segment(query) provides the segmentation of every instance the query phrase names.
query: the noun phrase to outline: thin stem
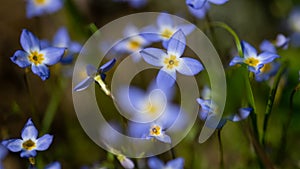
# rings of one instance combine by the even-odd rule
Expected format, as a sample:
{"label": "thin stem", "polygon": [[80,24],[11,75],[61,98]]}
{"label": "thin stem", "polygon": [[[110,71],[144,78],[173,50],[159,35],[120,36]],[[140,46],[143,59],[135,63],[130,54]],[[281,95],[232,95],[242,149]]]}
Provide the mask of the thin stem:
{"label": "thin stem", "polygon": [[221,137],[221,129],[219,129],[218,132],[218,140],[219,144],[220,158],[220,169],[224,169],[224,162],[223,147]]}
{"label": "thin stem", "polygon": [[174,148],[171,148],[170,150],[172,159],[176,159],[176,154]]}
{"label": "thin stem", "polygon": [[280,80],[287,66],[287,65],[286,61],[280,68],[274,80],[273,85],[270,91],[269,96],[265,113],[265,115],[263,123],[262,143],[263,146],[265,146],[265,140],[266,134],[269,118],[270,117],[274,102],[276,94]]}
{"label": "thin stem", "polygon": [[37,122],[39,118],[37,116],[36,111],[35,100],[33,96],[31,88],[30,81],[28,77],[28,74],[29,70],[27,67],[25,70],[24,77],[25,85],[29,96],[30,102],[31,100],[30,106],[31,112],[30,117],[31,115],[33,119]]}

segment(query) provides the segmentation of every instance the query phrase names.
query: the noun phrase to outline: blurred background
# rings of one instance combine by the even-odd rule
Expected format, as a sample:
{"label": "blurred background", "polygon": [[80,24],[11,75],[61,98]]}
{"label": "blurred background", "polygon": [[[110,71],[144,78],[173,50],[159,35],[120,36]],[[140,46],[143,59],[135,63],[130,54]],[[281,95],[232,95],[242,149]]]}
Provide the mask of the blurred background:
{"label": "blurred background", "polygon": [[[72,102],[72,84],[71,86],[73,64],[66,65],[60,64],[51,67],[51,78],[43,82],[39,77],[30,72],[26,78],[24,70],[11,62],[10,58],[16,50],[21,49],[19,40],[22,29],[26,28],[42,39],[52,40],[55,33],[61,26],[65,26],[69,32],[71,39],[82,44],[92,35],[89,25],[93,23],[99,28],[113,20],[126,15],[141,12],[165,12],[177,15],[197,24],[200,29],[204,29],[207,19],[197,19],[190,14],[184,0],[148,0],[144,6],[136,8],[125,1],[101,0],[64,0],[64,8],[54,13],[32,18],[26,18],[26,2],[22,0],[6,0],[1,2],[0,9],[0,70],[0,139],[19,138],[22,129],[28,118],[32,117],[37,128],[41,129],[46,111],[55,112],[54,119],[48,132],[54,135],[54,141],[48,150],[39,154],[36,161],[41,161],[40,167],[55,160],[61,162],[63,168],[79,168],[83,166],[92,166],[96,164],[101,164],[115,168],[122,168],[119,163],[107,164],[117,160],[109,154],[92,142],[82,129],[77,119]],[[282,138],[283,132],[282,128],[288,119],[289,105],[289,98],[294,87],[299,83],[300,55],[300,14],[295,19],[291,18],[295,10],[300,12],[300,0],[230,0],[222,6],[212,5],[208,13],[211,21],[221,21],[229,25],[238,34],[241,39],[251,43],[258,49],[260,43],[265,39],[274,40],[277,34],[281,33],[291,38],[289,49],[278,51],[279,55],[289,64],[281,80],[268,129],[266,151],[277,168],[300,168],[300,94],[296,93],[294,99],[294,109],[286,136],[286,138]],[[199,169],[218,168],[220,155],[217,134],[216,132],[206,143],[200,144],[196,140],[203,122],[197,120],[189,135],[178,145],[174,149],[176,156],[185,158],[185,168]],[[222,130],[222,134],[224,154],[224,168],[259,168],[255,153],[240,123],[227,123]],[[228,33],[221,29],[216,29],[216,40],[214,44],[218,51],[228,76],[227,83],[228,92],[225,115],[232,113],[239,105],[239,97],[243,97],[244,93],[243,87],[239,85],[242,81],[238,72],[228,66],[230,60],[236,52],[232,38]],[[271,82],[253,83],[253,88],[258,111],[264,111],[267,101]],[[26,160],[19,157],[19,153],[9,153],[3,161],[4,169],[21,169],[28,165]],[[171,159],[170,151],[158,156],[166,162]],[[135,163],[145,167],[146,159],[133,159]],[[285,148],[283,152],[279,151],[283,139]]]}

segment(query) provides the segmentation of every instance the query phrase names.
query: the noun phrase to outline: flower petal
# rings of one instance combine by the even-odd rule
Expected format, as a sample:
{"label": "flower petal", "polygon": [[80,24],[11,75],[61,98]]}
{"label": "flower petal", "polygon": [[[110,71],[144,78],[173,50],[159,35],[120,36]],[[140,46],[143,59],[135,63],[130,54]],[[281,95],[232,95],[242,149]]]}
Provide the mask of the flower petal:
{"label": "flower petal", "polygon": [[257,56],[257,52],[255,48],[248,43],[244,41],[241,42],[241,43],[245,57],[245,58],[250,57],[255,57]]}
{"label": "flower petal", "polygon": [[184,159],[182,158],[177,158],[168,162],[167,163],[166,168],[169,168],[167,167],[174,169],[183,169],[184,167]]}
{"label": "flower petal", "polygon": [[184,57],[182,59],[181,57],[181,62],[179,68],[178,66],[177,71],[181,73],[182,74],[189,76],[192,76],[197,74],[204,69],[201,63],[197,60],[192,58]]}
{"label": "flower petal", "polygon": [[51,163],[46,166],[45,165],[45,169],[61,169],[61,164],[58,162],[55,162]]}
{"label": "flower petal", "polygon": [[260,50],[264,52],[269,52],[276,53],[276,49],[274,45],[269,41],[268,40],[264,40],[260,45]]}
{"label": "flower petal", "polygon": [[70,38],[67,30],[65,27],[61,27],[56,33],[53,40],[53,44],[55,47],[66,48],[68,47],[70,42]]}
{"label": "flower petal", "polygon": [[36,146],[36,150],[40,151],[44,151],[44,150],[48,149],[51,144],[53,140],[53,136],[48,134],[46,134],[41,137],[37,139],[36,144],[37,148]]}
{"label": "flower petal", "polygon": [[32,65],[31,68],[33,73],[37,75],[43,80],[45,80],[49,78],[50,74],[50,72],[47,66],[45,65],[41,65],[35,66],[37,65]]}
{"label": "flower petal", "polygon": [[234,122],[237,122],[245,119],[249,116],[253,109],[251,108],[241,108],[240,110],[239,108],[239,113],[238,113],[234,115],[229,117],[228,120],[230,120]]}
{"label": "flower petal", "polygon": [[94,80],[92,77],[88,77],[79,83],[74,87],[74,91],[78,92],[76,91],[82,91],[89,87]]}
{"label": "flower petal", "polygon": [[43,55],[44,53],[44,59],[45,57],[44,63],[48,65],[53,65],[59,62],[63,56],[65,51],[65,48],[49,47],[44,49],[43,49],[40,51]]}
{"label": "flower petal", "polygon": [[[0,161],[1,161],[4,159],[8,152],[6,147],[0,144]],[[0,163],[1,165],[1,162]],[[1,167],[0,166],[0,168],[1,168]]]}
{"label": "flower petal", "polygon": [[10,58],[12,62],[16,64],[20,67],[23,68],[27,67],[31,65],[30,61],[28,59],[28,53],[24,52],[25,51],[18,50],[18,52],[17,50],[11,58]]}
{"label": "flower petal", "polygon": [[141,29],[141,33],[140,35],[148,41],[151,42],[156,42],[161,40],[159,33],[159,30],[155,27],[153,25],[149,25],[151,26],[148,26],[144,28]]}
{"label": "flower petal", "polygon": [[132,160],[126,157],[122,157],[124,158],[121,160],[119,160],[122,166],[126,169],[133,169],[135,165],[134,164]]}
{"label": "flower petal", "polygon": [[23,158],[35,157],[37,154],[36,150],[26,151],[25,150],[21,152],[20,156]]}
{"label": "flower petal", "polygon": [[164,167],[164,163],[162,161],[155,157],[153,157],[148,160],[148,165],[150,169],[162,169]]}
{"label": "flower petal", "polygon": [[31,119],[32,118],[29,118],[22,131],[21,136],[23,140],[30,140],[28,139],[34,140],[36,139],[38,135],[38,131],[34,125]]}
{"label": "flower petal", "polygon": [[175,82],[176,78],[176,72],[174,71],[167,71],[163,69],[161,69],[158,74],[156,78],[156,82],[159,88],[169,88],[173,86]]}
{"label": "flower petal", "polygon": [[182,30],[185,36],[186,35],[187,36],[188,35],[195,30],[196,27],[192,24],[186,24],[178,26],[178,29]]}
{"label": "flower petal", "polygon": [[172,19],[170,15],[166,13],[162,13],[158,16],[157,21],[157,25],[160,27],[168,26],[169,27],[173,27],[173,23],[174,24]]}
{"label": "flower petal", "polygon": [[182,56],[183,53],[185,49],[186,43],[186,39],[184,33],[183,34],[182,30],[178,30],[178,31],[174,33],[172,37],[170,39],[168,44],[167,53],[170,55],[174,55],[178,57]]}
{"label": "flower petal", "polygon": [[163,66],[163,61],[162,63],[163,58],[166,54],[163,50],[156,48],[145,48],[147,49],[143,49],[140,53],[146,62],[152,65],[157,66]]}
{"label": "flower petal", "polygon": [[238,57],[240,56],[235,56],[231,61],[229,64],[229,66],[233,66],[237,64],[240,64],[244,62],[244,58]]}
{"label": "flower petal", "polygon": [[103,73],[108,71],[113,67],[116,62],[116,59],[114,58],[104,64],[99,68],[100,72]]}
{"label": "flower petal", "polygon": [[221,5],[229,1],[227,0],[208,0],[209,2],[217,5]]}
{"label": "flower petal", "polygon": [[15,140],[10,140],[10,141],[6,146],[6,148],[13,152],[18,152],[22,150],[22,146],[23,140],[19,139],[13,139]]}
{"label": "flower petal", "polygon": [[290,38],[288,38],[282,34],[278,34],[276,40],[276,46],[279,47],[284,48],[282,49],[287,49],[288,47],[288,43],[289,45]]}
{"label": "flower petal", "polygon": [[260,61],[260,64],[265,64],[271,62],[275,59],[279,57],[280,56],[275,53],[268,52],[264,52],[260,54],[259,55],[258,57]]}
{"label": "flower petal", "polygon": [[204,7],[204,6],[207,2],[207,0],[186,0],[186,4],[190,7],[194,9],[199,9],[203,7]]}
{"label": "flower petal", "polygon": [[205,3],[207,4],[202,8],[198,9],[191,8],[193,7],[188,6],[188,9],[192,15],[199,19],[200,19],[204,18],[207,12],[210,7],[209,3]]}
{"label": "flower petal", "polygon": [[28,53],[30,53],[30,51],[39,51],[40,49],[39,39],[32,33],[26,29],[23,29],[21,35],[20,42],[23,49]]}
{"label": "flower petal", "polygon": [[79,53],[81,51],[82,47],[82,45],[80,43],[76,42],[71,42],[68,47],[68,50],[72,53]]}
{"label": "flower petal", "polygon": [[160,136],[155,136],[156,139],[162,142],[166,143],[171,144],[171,140],[170,136],[169,136],[165,134],[161,134]]}

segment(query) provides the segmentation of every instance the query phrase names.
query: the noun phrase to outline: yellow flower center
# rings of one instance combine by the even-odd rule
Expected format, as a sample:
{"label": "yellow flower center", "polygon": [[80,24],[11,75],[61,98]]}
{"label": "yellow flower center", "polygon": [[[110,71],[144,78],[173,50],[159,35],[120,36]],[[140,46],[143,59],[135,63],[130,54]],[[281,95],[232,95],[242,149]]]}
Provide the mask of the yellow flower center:
{"label": "yellow flower center", "polygon": [[153,136],[157,136],[161,135],[161,127],[157,125],[155,125],[151,127],[150,130],[150,135]]}
{"label": "yellow flower center", "polygon": [[152,114],[157,112],[158,108],[149,102],[147,105],[146,110],[147,113],[151,113]]}
{"label": "yellow flower center", "polygon": [[131,50],[135,51],[139,49],[140,49],[141,45],[141,42],[136,40],[130,40],[128,44],[128,48]]}
{"label": "yellow flower center", "polygon": [[30,139],[28,140],[24,142],[23,141],[22,148],[28,151],[29,150],[31,150],[35,148],[36,146],[35,142],[34,142]]}
{"label": "yellow flower center", "polygon": [[168,39],[173,35],[173,31],[170,29],[167,28],[165,29],[161,32],[161,36],[166,39]]}
{"label": "yellow flower center", "polygon": [[34,0],[35,4],[38,5],[44,5],[45,4],[47,0]]}
{"label": "yellow flower center", "polygon": [[167,69],[173,69],[173,68],[178,66],[179,65],[179,61],[176,56],[172,55],[169,57],[164,59],[164,64],[166,65]]}
{"label": "yellow flower center", "polygon": [[264,66],[259,70],[263,73],[270,71],[271,69],[272,68],[270,63],[266,64],[264,64]]}
{"label": "yellow flower center", "polygon": [[40,53],[36,52],[38,51],[33,51],[33,53],[32,51],[28,57],[29,61],[35,65],[37,65],[41,64],[44,60],[44,55]]}
{"label": "yellow flower center", "polygon": [[259,60],[253,57],[250,57],[248,58],[243,62],[250,66],[255,67],[259,64]]}

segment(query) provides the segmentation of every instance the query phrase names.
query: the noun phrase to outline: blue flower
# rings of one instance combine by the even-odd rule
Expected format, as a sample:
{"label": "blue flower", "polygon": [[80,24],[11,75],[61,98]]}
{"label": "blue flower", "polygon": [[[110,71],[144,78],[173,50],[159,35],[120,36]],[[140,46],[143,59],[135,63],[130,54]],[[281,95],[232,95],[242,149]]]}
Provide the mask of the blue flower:
{"label": "blue flower", "polygon": [[35,16],[40,16],[44,14],[49,14],[53,13],[57,11],[63,7],[63,0],[28,0],[26,1],[27,3],[26,10],[27,18],[31,18]]}
{"label": "blue flower", "polygon": [[210,4],[208,3],[212,3],[217,5],[221,5],[227,2],[229,0],[186,0],[186,5],[187,5],[189,10],[191,13],[191,14],[200,19],[204,18],[206,14],[210,7]]}
{"label": "blue flower", "polygon": [[268,52],[275,53],[277,52],[276,48],[278,48],[287,49],[289,44],[290,38],[288,38],[282,34],[278,34],[275,41],[273,42],[272,42],[268,40],[264,40],[260,45],[260,50],[263,51]]}
{"label": "blue flower", "polygon": [[143,34],[141,35],[143,36],[148,40],[152,42],[162,41],[163,43],[163,47],[166,48],[168,47],[168,43],[170,39],[174,34],[176,32],[181,29],[187,37],[195,28],[196,27],[192,24],[186,24],[176,25],[170,15],[166,13],[162,13],[158,16],[157,21],[157,27],[151,25],[147,27],[142,30]]}
{"label": "blue flower", "polygon": [[135,166],[132,160],[121,154],[119,154],[118,153],[117,158],[122,166],[126,169],[134,169]]}
{"label": "blue flower", "polygon": [[26,158],[35,157],[37,154],[36,150],[37,151],[44,151],[48,149],[51,144],[53,139],[53,135],[46,134],[39,138],[37,138],[38,136],[38,132],[31,119],[29,119],[25,125],[22,131],[21,135],[21,139],[11,139],[2,141],[2,144],[9,150],[13,152],[17,152],[21,151],[20,157],[21,156],[22,158]]}
{"label": "blue flower", "polygon": [[11,58],[10,57],[11,61],[18,65],[19,67],[24,68],[29,67],[31,64],[31,69],[33,73],[39,76],[43,80],[45,80],[49,78],[50,74],[50,72],[47,66],[48,65],[53,65],[60,61],[63,55],[65,50],[64,48],[60,48],[52,47],[42,48],[40,47],[40,43],[37,37],[33,35],[30,31],[24,29],[22,32],[20,40],[21,45],[23,49],[24,50],[17,50]]}
{"label": "blue flower", "polygon": [[61,164],[58,162],[55,162],[51,163],[46,166],[45,165],[45,169],[61,169]]}
{"label": "blue flower", "polygon": [[67,49],[66,54],[66,55],[59,61],[64,64],[68,64],[72,62],[74,57],[74,54],[79,53],[82,47],[82,45],[77,42],[71,41],[70,37],[66,28],[65,27],[61,27],[56,33],[51,44],[47,41],[43,40],[42,42],[41,40],[41,46],[42,48],[52,46],[56,47],[65,48]]}
{"label": "blue flower", "polygon": [[272,62],[267,64],[266,64],[261,68],[260,73],[256,74],[255,76],[255,80],[259,82],[269,80],[272,76],[276,75],[276,74],[280,67],[280,63],[276,62]]}
{"label": "blue flower", "polygon": [[[150,44],[150,41],[149,41],[144,37],[141,35],[143,33],[137,29],[138,28],[132,25],[128,25],[124,30],[123,35],[125,39],[121,41],[116,45],[114,49],[118,52],[121,53],[131,53],[138,52],[144,48],[146,46]],[[141,58],[140,55],[132,55],[135,62],[140,61]]]}
{"label": "blue flower", "polygon": [[92,82],[96,81],[100,86],[104,92],[108,95],[110,95],[110,91],[107,88],[104,82],[106,75],[105,73],[111,69],[114,65],[116,61],[116,59],[114,58],[100,67],[98,70],[93,66],[91,65],[87,65],[86,68],[86,73],[89,76],[79,83],[74,87],[74,91],[80,91],[84,90],[89,87]]}
{"label": "blue flower", "polygon": [[263,52],[259,54],[257,54],[257,52],[255,48],[246,42],[244,40],[242,43],[244,58],[237,56],[232,59],[229,65],[232,66],[236,65],[237,64],[245,64],[248,66],[248,70],[255,73],[256,74],[260,73],[261,68],[266,64],[271,62],[275,59],[279,57],[276,53],[268,52]]}
{"label": "blue flower", "polygon": [[202,64],[198,61],[192,58],[185,57],[181,57],[185,49],[186,41],[183,31],[179,30],[172,36],[168,44],[167,53],[160,49],[154,48],[146,48],[140,52],[145,61],[151,65],[158,66],[162,67],[159,72],[156,79],[158,86],[164,86],[171,87],[175,83],[176,77],[176,71],[180,72],[180,73],[188,76],[192,76],[198,73],[203,70]]}
{"label": "blue flower", "polygon": [[148,160],[148,165],[150,169],[183,169],[184,167],[184,159],[182,158],[177,158],[168,162],[166,163],[168,164],[165,164],[159,159],[155,157],[153,157]]}
{"label": "blue flower", "polygon": [[6,156],[8,152],[6,148],[1,144],[0,145],[0,169],[4,169],[3,164],[2,166],[2,161]]}

